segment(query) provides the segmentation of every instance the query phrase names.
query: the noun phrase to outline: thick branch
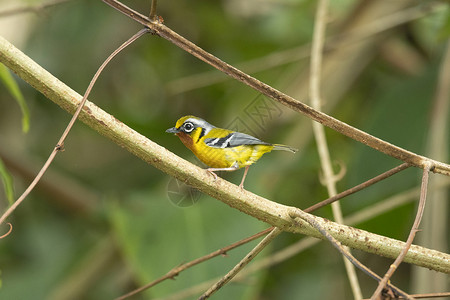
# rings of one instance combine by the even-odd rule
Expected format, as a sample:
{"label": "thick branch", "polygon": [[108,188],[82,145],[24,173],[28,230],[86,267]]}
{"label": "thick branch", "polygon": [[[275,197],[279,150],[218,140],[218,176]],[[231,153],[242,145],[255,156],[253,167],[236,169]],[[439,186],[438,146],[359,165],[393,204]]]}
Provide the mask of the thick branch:
{"label": "thick branch", "polygon": [[[285,231],[310,235],[316,237],[323,238],[321,234],[305,223],[297,224],[290,219],[289,214],[290,207],[266,199],[244,190],[239,189],[234,185],[220,178],[216,180],[206,171],[177,156],[124,124],[92,103],[88,100],[80,115],[80,120],[89,126],[143,160],[164,172],[237,209]],[[7,41],[0,37],[0,61],[8,67],[37,90],[64,109],[73,114],[82,97],[48,72]],[[381,236],[343,225],[337,224],[319,217],[312,216],[325,229],[344,245],[354,248],[384,256],[394,258],[399,254],[404,244],[403,242]],[[413,245],[407,255],[404,261],[445,273],[450,273],[450,255]]]}

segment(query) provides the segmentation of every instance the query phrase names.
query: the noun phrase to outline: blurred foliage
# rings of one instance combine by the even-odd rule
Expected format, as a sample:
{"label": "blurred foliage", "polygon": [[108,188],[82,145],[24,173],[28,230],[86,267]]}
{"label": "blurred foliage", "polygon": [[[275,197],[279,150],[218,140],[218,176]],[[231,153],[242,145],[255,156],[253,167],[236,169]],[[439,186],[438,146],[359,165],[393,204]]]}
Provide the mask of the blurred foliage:
{"label": "blurred foliage", "polygon": [[1,177],[5,193],[6,199],[10,205],[13,204],[14,200],[13,178],[10,173],[1,159],[0,160],[0,177]]}
{"label": "blurred foliage", "polygon": [[10,93],[18,104],[21,110],[22,114],[22,129],[24,133],[28,132],[29,128],[29,110],[24,98],[16,82],[11,74],[7,68],[2,64],[0,64],[0,79]]}
{"label": "blurred foliage", "polygon": [[[118,147],[81,123],[77,123],[67,139],[64,152],[60,153],[41,183],[10,219],[14,226],[12,234],[0,242],[1,299],[112,299],[161,276],[172,268],[265,229],[267,225],[204,195],[190,194],[186,196],[171,184],[172,179]],[[181,116],[191,114],[204,118],[217,126],[239,126],[266,141],[302,146],[299,154],[269,153],[250,169],[246,182],[247,189],[271,200],[304,208],[327,197],[326,190],[319,182],[320,168],[316,147],[311,135],[301,135],[296,132],[306,119],[235,81],[227,80],[179,93],[169,88],[174,81],[182,83],[192,75],[210,72],[212,68],[159,37],[147,35],[117,56],[100,77],[89,99],[126,124],[182,157],[201,165],[177,138],[164,132]],[[332,108],[325,107],[333,116],[388,141],[412,151],[423,153],[439,67],[448,31],[448,18],[444,10],[391,30],[386,38],[380,39],[365,68],[354,68],[358,78]],[[309,43],[312,35],[316,1],[197,1],[180,0],[176,1],[159,1],[158,13],[169,27],[229,63],[236,64]],[[3,17],[0,33],[70,87],[82,94],[99,65],[120,44],[141,28],[100,1],[75,0],[35,13]],[[309,299],[350,299],[351,295],[341,258],[329,244],[322,243],[284,262],[223,288],[213,299],[288,299],[305,297]],[[0,156],[13,174],[16,192],[23,191],[46,158],[71,117],[22,81],[16,78],[30,109],[31,126],[28,135],[23,135],[17,121],[22,115],[6,89],[0,89]],[[331,157],[346,166],[347,174],[338,186],[341,191],[396,166],[399,162],[327,129]],[[182,273],[174,280],[161,283],[135,299],[144,299],[165,297],[226,273],[257,243],[253,242]],[[343,212],[347,215],[419,184],[420,171],[410,169],[342,201]],[[399,239],[405,239],[413,218],[414,206],[410,203],[357,226],[364,229]],[[308,60],[301,60],[251,74],[281,90],[287,89],[303,73],[308,72]],[[331,3],[329,34],[337,34],[356,7],[364,7],[368,1],[340,0]],[[379,273],[384,273],[391,260],[357,252],[358,257]],[[257,260],[302,238],[291,234],[282,234]],[[398,287],[409,290],[409,267],[402,265],[394,279]],[[149,13],[150,1],[130,0],[126,4],[145,14]],[[360,275],[363,291],[368,294],[374,287],[373,281]],[[220,175],[237,184],[243,171]],[[333,218],[327,206],[315,213],[328,218]],[[393,45],[400,45],[400,55],[395,56],[389,49]],[[41,2],[40,1],[13,1],[15,5]],[[0,197],[3,208],[8,204],[1,190]],[[196,298],[204,289],[186,298]],[[180,197],[191,202],[180,205]]]}

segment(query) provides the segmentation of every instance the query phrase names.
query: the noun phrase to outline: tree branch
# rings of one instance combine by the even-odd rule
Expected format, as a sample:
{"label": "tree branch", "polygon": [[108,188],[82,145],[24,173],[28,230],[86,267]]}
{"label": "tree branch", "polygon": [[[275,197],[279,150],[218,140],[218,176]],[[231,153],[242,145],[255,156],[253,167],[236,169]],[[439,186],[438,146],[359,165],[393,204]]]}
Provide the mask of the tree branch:
{"label": "tree branch", "polygon": [[[315,227],[323,236],[325,236],[336,249],[355,266],[365,273],[369,276],[380,282],[382,278],[378,276],[378,275],[358,261],[350,252],[347,247],[345,247],[324,229],[322,228],[320,224],[310,217],[310,215],[299,209],[297,209],[292,211],[291,216],[293,219],[300,218],[306,221],[311,225]],[[396,287],[390,284],[389,283],[389,287],[408,299],[413,299],[409,295]]]}
{"label": "tree branch", "polygon": [[77,107],[72,117],[51,153],[47,160],[33,180],[22,194],[7,210],[0,218],[0,224],[2,224],[6,219],[25,199],[34,188],[40,180],[47,170],[53,161],[56,156],[58,152],[64,150],[64,142],[74,124],[78,117],[82,109],[84,109],[84,105],[91,90],[97,79],[103,70],[112,59],[121,51],[132,43],[137,39],[143,35],[149,32],[150,29],[144,28],[130,38],[114,51],[103,63],[99,68],[94,76],[91,81],[85,93]]}
{"label": "tree branch", "polygon": [[[310,84],[309,89],[311,100],[310,102],[313,108],[320,111],[322,106],[321,85],[322,63],[323,53],[325,41],[326,25],[326,21],[328,6],[328,0],[319,0],[317,4],[313,36],[310,67]],[[324,184],[330,197],[336,196],[337,192],[336,183],[338,179],[333,170],[332,165],[331,158],[325,134],[325,128],[320,124],[314,121],[312,126],[322,169],[324,176]],[[353,298],[357,300],[362,298],[361,288],[357,277],[354,265],[344,257],[344,264],[353,294]],[[339,201],[331,204],[334,221],[343,224],[343,215]],[[345,251],[351,252],[345,247]]]}
{"label": "tree branch", "polygon": [[24,13],[39,13],[51,7],[59,5],[73,0],[51,0],[40,4],[32,5],[27,5],[15,8],[0,11],[0,17],[2,18]]}
{"label": "tree branch", "polygon": [[199,300],[209,299],[208,298],[231,280],[251,261],[277,236],[283,231],[277,228],[273,228],[269,234],[241,260],[238,264],[223,277],[213,285],[203,294],[199,298]]}
{"label": "tree branch", "polygon": [[415,219],[407,240],[404,247],[395,261],[391,264],[389,269],[386,273],[382,280],[380,281],[378,286],[371,298],[373,300],[377,300],[381,294],[382,290],[383,290],[395,271],[403,260],[411,245],[417,232],[419,231],[419,227],[423,214],[425,207],[426,199],[428,188],[429,168],[425,168],[423,171],[421,189],[419,202],[417,211]]}
{"label": "tree branch", "polygon": [[225,255],[229,251],[271,232],[275,228],[271,227],[258,233],[234,243],[230,245],[219,249],[213,252],[196,259],[173,268],[163,276],[132,291],[115,299],[118,300],[123,300],[133,296],[160,283],[161,282],[168,279],[173,279],[177,276],[183,271],[193,266],[201,263],[220,255]]}

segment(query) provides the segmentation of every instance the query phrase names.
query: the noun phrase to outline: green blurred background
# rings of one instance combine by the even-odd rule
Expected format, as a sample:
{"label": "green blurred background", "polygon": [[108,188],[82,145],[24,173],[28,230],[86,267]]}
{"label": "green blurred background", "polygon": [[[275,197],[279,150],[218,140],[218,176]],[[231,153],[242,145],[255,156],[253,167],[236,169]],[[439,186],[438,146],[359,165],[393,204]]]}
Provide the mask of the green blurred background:
{"label": "green blurred background", "polygon": [[[0,243],[0,299],[112,299],[161,276],[172,268],[260,231],[268,226],[210,197],[191,191],[78,121],[44,179],[9,219],[14,231]],[[222,74],[161,38],[147,34],[117,56],[100,77],[89,99],[124,123],[180,156],[202,166],[175,136],[164,133],[181,115],[194,114],[219,127],[238,128],[269,142],[288,144],[301,150],[296,154],[277,152],[266,155],[250,169],[246,182],[246,189],[279,203],[305,208],[328,197],[320,181],[320,163],[311,130],[311,121]],[[322,84],[323,110],[337,118],[390,142],[420,154],[425,154],[438,78],[448,36],[448,9],[437,1],[371,1],[341,0],[331,2],[327,34],[341,37],[325,52]],[[312,36],[316,1],[265,1],[261,0],[205,1],[159,1],[158,12],[164,19],[165,24],[209,52],[302,101],[308,102],[309,45]],[[79,94],[83,94],[91,78],[104,59],[125,40],[139,30],[140,26],[100,1],[74,0],[32,13],[1,14],[9,9],[44,3],[36,0],[2,1],[0,7],[0,34]],[[212,299],[352,299],[341,257],[330,244],[322,243],[254,272],[219,291]],[[15,77],[30,112],[30,130],[24,134],[21,124],[22,114],[18,104],[4,84],[0,83],[0,156],[13,178],[15,199],[21,194],[46,159],[70,119],[69,115],[20,79]],[[337,185],[340,192],[396,166],[400,162],[327,129],[327,137],[336,172],[344,166],[347,173]],[[257,243],[253,242],[181,273],[176,279],[164,282],[132,299],[181,299],[181,293],[226,273]],[[418,186],[421,171],[410,169],[340,202],[346,217],[374,204]],[[415,203],[410,202],[354,225],[360,228],[405,241],[414,217]],[[413,9],[421,16],[377,34],[371,34],[367,26],[388,16]],[[257,258],[255,263],[301,241],[305,237],[286,233],[280,236]],[[410,265],[402,264],[392,282],[409,292],[414,288],[415,272]],[[355,251],[355,255],[376,272],[383,275],[392,260]],[[364,296],[369,297],[376,286],[373,280],[358,272]],[[146,15],[149,11],[150,1],[132,0],[123,2]],[[220,175],[238,184],[243,171]],[[353,30],[363,30],[363,35],[346,40],[341,36]],[[184,298],[193,300],[208,288],[207,284]],[[4,211],[8,204],[2,185],[0,189],[0,205]],[[325,207],[314,213],[332,219],[331,208]]]}

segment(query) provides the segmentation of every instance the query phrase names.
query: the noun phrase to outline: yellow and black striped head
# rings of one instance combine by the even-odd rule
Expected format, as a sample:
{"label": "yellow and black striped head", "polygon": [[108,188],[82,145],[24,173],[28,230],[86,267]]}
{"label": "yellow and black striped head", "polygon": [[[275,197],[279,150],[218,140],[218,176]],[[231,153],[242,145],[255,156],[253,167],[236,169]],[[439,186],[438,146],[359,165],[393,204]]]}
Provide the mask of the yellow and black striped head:
{"label": "yellow and black striped head", "polygon": [[216,127],[200,118],[190,115],[181,118],[177,121],[175,127],[170,128],[165,131],[168,133],[174,133],[178,136],[185,146],[192,150],[193,143],[196,143],[212,129]]}

